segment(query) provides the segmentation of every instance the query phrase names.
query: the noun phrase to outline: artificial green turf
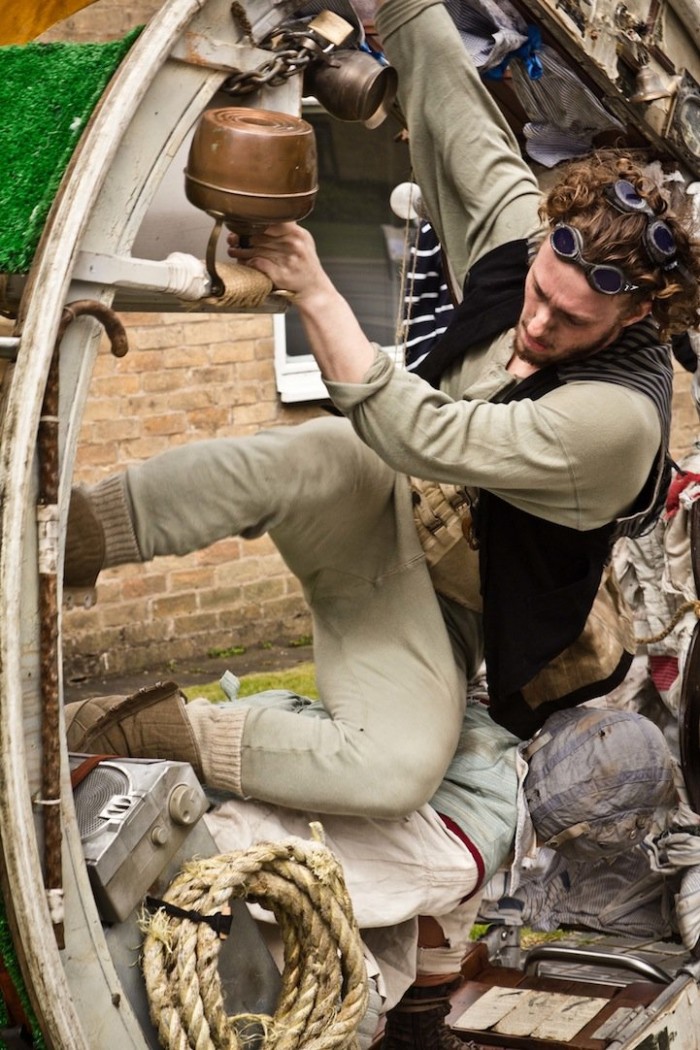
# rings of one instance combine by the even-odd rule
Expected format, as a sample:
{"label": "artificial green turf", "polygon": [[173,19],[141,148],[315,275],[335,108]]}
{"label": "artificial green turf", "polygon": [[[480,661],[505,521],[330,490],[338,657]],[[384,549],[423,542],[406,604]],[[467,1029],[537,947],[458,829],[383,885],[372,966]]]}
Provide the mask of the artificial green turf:
{"label": "artificial green turf", "polygon": [[25,273],[29,268],[50,209],[64,173],[84,128],[113,74],[141,31],[140,26],[121,40],[99,43],[30,43],[25,45],[0,47],[0,113],[2,117],[2,131],[0,139],[0,273]]}

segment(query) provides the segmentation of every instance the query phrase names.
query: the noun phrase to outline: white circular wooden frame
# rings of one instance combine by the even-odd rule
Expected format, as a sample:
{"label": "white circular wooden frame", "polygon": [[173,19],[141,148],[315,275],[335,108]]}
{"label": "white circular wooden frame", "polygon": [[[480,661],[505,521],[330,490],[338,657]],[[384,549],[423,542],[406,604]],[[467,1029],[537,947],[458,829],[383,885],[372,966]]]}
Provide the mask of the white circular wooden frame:
{"label": "white circular wooden frame", "polygon": [[[47,1045],[62,1050],[111,1050],[145,1046],[144,1034],[123,991],[104,938],[85,868],[69,780],[65,734],[61,724],[62,754],[63,881],[65,892],[65,947],[59,951],[49,914],[42,870],[42,815],[35,803],[40,791],[42,762],[36,506],[37,490],[37,438],[44,391],[65,304],[88,297],[109,307],[115,295],[114,285],[79,281],[74,275],[78,252],[127,258],[146,211],[176,151],[230,71],[254,69],[267,56],[254,45],[298,6],[290,0],[167,0],[126,56],[94,113],[62,183],[27,280],[21,306],[22,329],[17,359],[7,380],[0,446],[0,818],[2,888],[27,987]],[[61,342],[59,431],[60,517],[65,522],[78,433],[102,329],[94,319],[85,316],[70,324]],[[296,76],[283,87],[246,97],[242,103],[298,113],[301,93]]]}

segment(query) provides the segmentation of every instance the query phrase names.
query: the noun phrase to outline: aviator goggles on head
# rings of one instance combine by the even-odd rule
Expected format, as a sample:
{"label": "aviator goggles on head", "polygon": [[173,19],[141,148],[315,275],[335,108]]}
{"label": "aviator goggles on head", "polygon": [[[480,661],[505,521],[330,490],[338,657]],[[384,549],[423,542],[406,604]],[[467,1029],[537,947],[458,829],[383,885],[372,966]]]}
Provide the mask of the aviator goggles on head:
{"label": "aviator goggles on head", "polygon": [[[667,271],[678,264],[675,259],[677,248],[674,236],[668,224],[657,217],[646,200],[640,196],[632,183],[627,180],[618,180],[604,189],[606,198],[616,210],[622,213],[642,213],[648,218],[644,236],[644,245],[650,260]],[[594,290],[607,295],[615,295],[638,290],[640,286],[629,281],[621,268],[611,264],[599,264],[591,263],[583,257],[583,239],[579,230],[565,223],[558,223],[550,235],[550,243],[556,255],[565,261],[577,264],[584,272],[588,282]]]}
{"label": "aviator goggles on head", "polygon": [[583,270],[590,286],[597,292],[607,295],[616,295],[637,290],[639,286],[630,282],[619,267],[609,264],[593,264],[582,256],[583,239],[579,229],[564,223],[559,223],[550,234],[550,243],[555,254],[565,262],[575,263]]}
{"label": "aviator goggles on head", "polygon": [[637,191],[633,184],[627,180],[619,180],[605,188],[604,192],[607,200],[620,213],[640,213],[645,215],[648,219],[643,238],[646,251],[651,261],[665,269],[673,268],[677,249],[676,241],[668,224],[657,216],[649,204]]}

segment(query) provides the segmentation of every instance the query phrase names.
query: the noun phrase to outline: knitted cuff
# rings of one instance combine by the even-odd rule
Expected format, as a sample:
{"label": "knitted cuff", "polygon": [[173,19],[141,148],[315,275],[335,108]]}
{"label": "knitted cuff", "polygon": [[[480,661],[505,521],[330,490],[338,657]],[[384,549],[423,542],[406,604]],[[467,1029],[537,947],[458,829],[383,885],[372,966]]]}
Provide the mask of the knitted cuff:
{"label": "knitted cuff", "polygon": [[84,487],[79,486],[72,489],[67,520],[63,575],[66,588],[77,588],[93,592],[99,574],[104,566],[105,550],[104,531]]}
{"label": "knitted cuff", "polygon": [[244,797],[241,781],[241,750],[244,725],[248,710],[244,705],[237,703],[214,704],[204,699],[195,699],[186,705],[186,713],[192,727],[201,757],[204,783],[212,788],[231,792]]}
{"label": "knitted cuff", "polygon": [[89,489],[89,499],[103,527],[105,542],[104,568],[132,562],[140,562],[144,560],[139,549],[131,518],[131,510],[126,489],[126,478],[124,474],[115,474]]}

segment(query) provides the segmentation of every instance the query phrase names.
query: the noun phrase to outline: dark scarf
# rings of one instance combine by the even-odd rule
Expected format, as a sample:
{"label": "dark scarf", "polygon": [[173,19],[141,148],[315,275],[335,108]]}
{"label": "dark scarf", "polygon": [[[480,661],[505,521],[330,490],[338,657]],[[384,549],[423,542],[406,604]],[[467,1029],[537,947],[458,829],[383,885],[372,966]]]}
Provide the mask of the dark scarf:
{"label": "dark scarf", "polygon": [[454,363],[462,359],[472,346],[494,337],[515,325],[521,313],[524,299],[524,283],[528,265],[528,242],[524,240],[510,241],[490,251],[476,262],[465,278],[462,301],[456,308],[446,331],[424,359],[413,371],[437,388],[444,372]]}

